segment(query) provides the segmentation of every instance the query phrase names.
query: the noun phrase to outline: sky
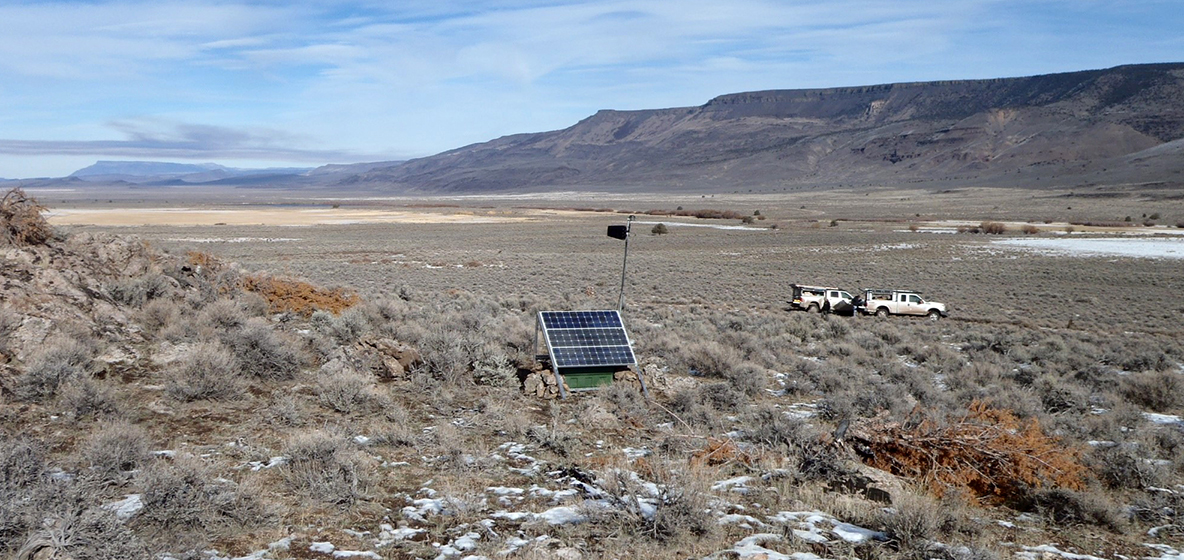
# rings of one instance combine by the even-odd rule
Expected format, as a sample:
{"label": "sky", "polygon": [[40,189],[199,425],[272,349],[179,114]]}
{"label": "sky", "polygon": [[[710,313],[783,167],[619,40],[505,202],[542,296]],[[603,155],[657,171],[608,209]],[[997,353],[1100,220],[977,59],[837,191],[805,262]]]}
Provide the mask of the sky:
{"label": "sky", "polygon": [[552,1],[543,0],[267,1],[248,2],[193,0],[170,2],[81,1],[31,2],[0,0],[0,178],[65,176],[98,160],[214,162],[233,167],[311,166],[420,157],[510,134],[562,129],[602,109],[627,110],[701,105],[717,95],[744,91],[849,86],[897,82],[1008,77],[1111,67],[1123,64],[1184,61],[1184,0],[834,0],[622,0]]}

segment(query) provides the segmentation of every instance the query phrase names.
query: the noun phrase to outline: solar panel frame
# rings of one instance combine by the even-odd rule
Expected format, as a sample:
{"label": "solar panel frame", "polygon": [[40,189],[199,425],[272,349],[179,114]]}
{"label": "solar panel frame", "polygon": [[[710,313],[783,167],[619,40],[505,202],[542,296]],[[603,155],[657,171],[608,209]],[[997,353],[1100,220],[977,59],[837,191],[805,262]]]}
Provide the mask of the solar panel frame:
{"label": "solar panel frame", "polygon": [[541,326],[553,367],[557,369],[562,368],[585,367],[630,367],[636,365],[636,358],[632,350],[632,343],[617,310],[604,311],[538,311],[538,322]]}

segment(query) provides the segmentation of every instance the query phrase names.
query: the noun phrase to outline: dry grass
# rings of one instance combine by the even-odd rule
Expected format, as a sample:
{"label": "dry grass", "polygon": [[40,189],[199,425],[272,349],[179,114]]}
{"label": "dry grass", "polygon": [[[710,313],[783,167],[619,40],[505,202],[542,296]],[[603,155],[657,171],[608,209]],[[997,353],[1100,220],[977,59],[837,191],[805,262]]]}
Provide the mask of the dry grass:
{"label": "dry grass", "polygon": [[273,312],[292,312],[306,317],[317,311],[327,311],[333,313],[338,313],[359,303],[360,299],[357,294],[341,288],[322,288],[304,281],[260,275],[244,276],[242,283],[244,289],[262,295],[269,303]]}
{"label": "dry grass", "polygon": [[1009,411],[994,409],[979,401],[971,404],[967,415],[951,422],[939,422],[927,417],[905,419],[904,423],[871,424],[855,436],[874,453],[867,461],[872,466],[925,483],[938,497],[952,489],[962,490],[989,503],[1015,503],[1021,501],[1031,488],[1053,487],[1077,490],[1084,487],[1087,471],[1080,458],[1080,451],[1045,434],[1035,419],[1023,423]]}
{"label": "dry grass", "polygon": [[52,236],[52,229],[42,215],[45,208],[19,188],[14,188],[6,193],[0,201],[0,245],[13,245],[17,246],[42,244]]}

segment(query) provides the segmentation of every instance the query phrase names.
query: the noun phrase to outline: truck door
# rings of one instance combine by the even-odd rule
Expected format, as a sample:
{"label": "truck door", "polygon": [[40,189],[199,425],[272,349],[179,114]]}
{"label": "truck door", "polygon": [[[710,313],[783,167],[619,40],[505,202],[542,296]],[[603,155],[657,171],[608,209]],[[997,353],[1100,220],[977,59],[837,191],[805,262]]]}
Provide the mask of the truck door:
{"label": "truck door", "polygon": [[908,294],[907,310],[906,313],[919,315],[924,314],[923,303],[924,303],[921,297],[915,294]]}

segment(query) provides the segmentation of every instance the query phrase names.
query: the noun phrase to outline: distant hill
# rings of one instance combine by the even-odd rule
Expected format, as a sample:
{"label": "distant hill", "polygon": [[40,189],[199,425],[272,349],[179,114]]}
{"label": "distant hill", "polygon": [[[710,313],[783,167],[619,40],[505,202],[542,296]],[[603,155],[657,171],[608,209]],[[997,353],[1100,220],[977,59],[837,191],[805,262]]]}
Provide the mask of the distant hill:
{"label": "distant hill", "polygon": [[734,188],[806,188],[839,184],[870,185],[933,182],[1036,186],[1053,184],[1132,183],[1182,179],[1179,139],[1184,138],[1184,63],[1123,66],[1109,69],[1016,78],[893,84],[844,88],[766,91],[723,95],[697,107],[630,111],[604,110],[560,131],[513,135],[393,166],[375,168],[342,179],[342,186],[365,186],[424,193],[478,192],[582,186],[636,190],[684,190]]}
{"label": "distant hill", "polygon": [[213,163],[193,164],[147,161],[99,161],[94,164],[74,172],[69,176],[86,179],[96,177],[116,176],[139,177],[153,177],[176,176],[220,170],[226,170],[226,167]]}
{"label": "distant hill", "polygon": [[283,181],[288,177],[296,177],[309,172],[311,168],[274,168],[254,169],[232,168],[213,163],[188,164],[184,163],[143,161],[99,161],[92,165],[74,172],[69,177],[83,180],[92,183],[109,183],[120,182],[142,184],[165,184],[169,185],[190,184],[230,181],[241,178],[264,176],[271,177]]}

